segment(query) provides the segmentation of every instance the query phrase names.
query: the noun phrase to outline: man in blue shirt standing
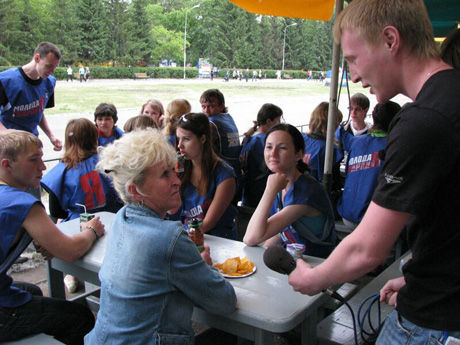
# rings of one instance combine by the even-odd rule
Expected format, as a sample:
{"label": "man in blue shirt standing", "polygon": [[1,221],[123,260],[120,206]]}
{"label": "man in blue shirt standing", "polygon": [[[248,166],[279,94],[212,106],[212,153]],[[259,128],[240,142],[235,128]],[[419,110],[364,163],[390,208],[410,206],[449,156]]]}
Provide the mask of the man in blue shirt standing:
{"label": "man in blue shirt standing", "polygon": [[216,152],[219,156],[229,164],[234,170],[237,177],[238,185],[238,190],[236,194],[235,201],[240,200],[241,174],[241,165],[239,159],[241,148],[238,129],[231,115],[228,113],[228,109],[225,105],[225,99],[223,94],[217,89],[208,89],[200,96],[200,101],[203,113],[208,117],[211,123],[215,125],[218,133],[220,144],[220,151]]}
{"label": "man in blue shirt standing", "polygon": [[59,65],[61,57],[61,52],[57,46],[48,42],[42,42],[36,47],[32,60],[27,64],[18,68],[13,68],[0,73],[0,106],[1,110],[0,119],[0,131],[8,129],[13,129],[24,130],[38,136],[38,125],[43,130],[50,140],[54,147],[55,152],[62,150],[62,142],[54,136],[49,126],[44,113],[44,109],[54,107],[54,90],[56,83],[56,79],[52,74]]}

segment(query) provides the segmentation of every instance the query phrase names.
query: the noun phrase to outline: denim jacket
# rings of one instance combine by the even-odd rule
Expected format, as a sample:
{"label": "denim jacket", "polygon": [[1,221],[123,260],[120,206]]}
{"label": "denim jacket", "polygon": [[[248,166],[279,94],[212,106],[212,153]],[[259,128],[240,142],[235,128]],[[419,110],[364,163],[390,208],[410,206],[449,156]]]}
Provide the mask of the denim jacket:
{"label": "denim jacket", "polygon": [[176,222],[160,219],[156,213],[146,207],[129,205],[122,208],[117,214],[107,238],[106,254],[99,275],[101,286],[100,308],[95,327],[85,338],[85,344],[95,345],[104,344],[194,344],[194,334],[191,324],[191,317],[195,304],[214,314],[229,314],[236,308],[236,297],[233,287],[214,269],[205,263],[193,242],[189,239],[180,222]]}

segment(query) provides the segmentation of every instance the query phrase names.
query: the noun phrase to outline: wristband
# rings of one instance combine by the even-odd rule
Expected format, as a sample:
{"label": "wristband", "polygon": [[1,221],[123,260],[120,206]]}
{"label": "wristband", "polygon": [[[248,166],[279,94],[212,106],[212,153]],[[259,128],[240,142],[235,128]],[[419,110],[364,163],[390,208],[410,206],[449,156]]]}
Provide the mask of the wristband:
{"label": "wristband", "polygon": [[93,231],[91,232],[93,232],[95,236],[95,240],[99,239],[99,237],[96,231],[93,227],[89,226],[85,226],[82,230],[82,231],[86,229],[89,229]]}

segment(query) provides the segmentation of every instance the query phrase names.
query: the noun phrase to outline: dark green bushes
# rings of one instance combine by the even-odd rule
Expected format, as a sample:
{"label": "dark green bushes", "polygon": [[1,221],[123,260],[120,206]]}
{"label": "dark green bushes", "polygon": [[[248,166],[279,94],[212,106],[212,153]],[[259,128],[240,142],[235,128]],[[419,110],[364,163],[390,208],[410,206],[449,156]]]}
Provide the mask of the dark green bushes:
{"label": "dark green bushes", "polygon": [[[90,66],[91,78],[96,79],[134,79],[134,73],[147,73],[151,78],[172,79],[183,79],[183,67],[104,67]],[[282,75],[289,79],[306,79],[307,75],[305,71],[291,70],[283,70]],[[58,80],[65,80],[67,75],[67,66],[64,66],[56,68],[54,75]],[[186,78],[198,78],[198,69],[195,67],[186,67]],[[262,70],[263,77],[275,79],[277,70]],[[223,79],[228,69],[222,68],[219,73],[219,77]],[[6,66],[0,66],[0,72],[12,67]],[[78,73],[79,67],[73,67],[73,72]],[[233,69],[230,69],[230,78],[232,78]],[[252,78],[252,69],[250,72],[249,78]],[[245,70],[242,69],[244,79]]]}

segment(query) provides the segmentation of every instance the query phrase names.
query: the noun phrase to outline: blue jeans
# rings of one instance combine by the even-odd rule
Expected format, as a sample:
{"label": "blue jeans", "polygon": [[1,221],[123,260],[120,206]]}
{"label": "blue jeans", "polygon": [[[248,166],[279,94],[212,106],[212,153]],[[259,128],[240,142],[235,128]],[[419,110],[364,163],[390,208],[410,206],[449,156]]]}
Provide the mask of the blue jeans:
{"label": "blue jeans", "polygon": [[401,344],[410,345],[438,345],[445,344],[449,336],[460,339],[460,332],[446,332],[420,327],[401,316],[395,309],[387,318],[383,327],[377,340],[376,345],[397,345]]}
{"label": "blue jeans", "polygon": [[32,300],[22,306],[14,308],[6,308],[0,307],[0,342],[16,340],[31,335],[43,333],[53,336],[58,340],[66,344],[83,344],[83,338],[94,326],[94,317],[91,311],[86,307],[80,304],[58,299],[43,297],[40,289],[36,285],[20,282],[15,282],[12,284],[32,294]]}

